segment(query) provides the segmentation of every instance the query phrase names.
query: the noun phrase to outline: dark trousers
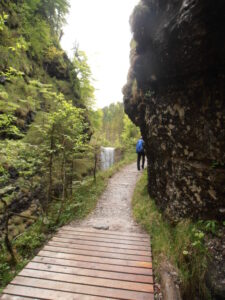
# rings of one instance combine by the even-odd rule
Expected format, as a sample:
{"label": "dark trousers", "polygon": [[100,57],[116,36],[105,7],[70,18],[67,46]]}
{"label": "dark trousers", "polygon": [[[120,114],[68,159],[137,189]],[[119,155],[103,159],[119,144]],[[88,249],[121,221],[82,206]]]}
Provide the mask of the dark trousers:
{"label": "dark trousers", "polygon": [[137,153],[137,169],[140,170],[140,166],[141,160],[142,158],[142,169],[144,169],[145,159],[145,153],[143,152],[139,153]]}

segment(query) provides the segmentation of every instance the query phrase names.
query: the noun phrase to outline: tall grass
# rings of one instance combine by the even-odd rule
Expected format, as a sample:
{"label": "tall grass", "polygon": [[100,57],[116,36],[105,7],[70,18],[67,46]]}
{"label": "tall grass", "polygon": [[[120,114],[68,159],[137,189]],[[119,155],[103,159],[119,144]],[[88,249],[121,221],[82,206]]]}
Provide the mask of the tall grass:
{"label": "tall grass", "polygon": [[132,203],[133,205],[133,213],[135,218],[142,227],[148,232],[151,237],[154,270],[157,278],[160,279],[160,266],[162,262],[169,261],[177,269],[181,282],[181,291],[184,299],[210,299],[210,294],[205,283],[205,275],[207,267],[207,260],[208,256],[206,248],[204,244],[204,234],[199,225],[186,219],[173,226],[166,221],[161,213],[158,209],[153,199],[150,199],[147,188],[147,174],[145,172],[138,183],[135,190]]}

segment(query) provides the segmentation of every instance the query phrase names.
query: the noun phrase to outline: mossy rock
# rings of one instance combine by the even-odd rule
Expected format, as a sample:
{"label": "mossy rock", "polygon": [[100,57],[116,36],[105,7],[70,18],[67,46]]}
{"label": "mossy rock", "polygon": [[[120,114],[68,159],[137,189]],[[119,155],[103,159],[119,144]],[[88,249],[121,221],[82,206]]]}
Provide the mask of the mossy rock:
{"label": "mossy rock", "polygon": [[18,227],[19,233],[23,233],[24,232],[26,228],[26,224],[20,224]]}
{"label": "mossy rock", "polygon": [[18,235],[20,234],[18,233],[20,233],[18,228],[16,227],[15,227],[10,230],[9,231],[9,239],[12,239]]}
{"label": "mossy rock", "polygon": [[30,209],[27,210],[21,213],[22,216],[27,217],[31,217],[32,215],[32,213]]}
{"label": "mossy rock", "polygon": [[12,224],[16,225],[20,225],[22,222],[22,218],[18,216],[16,216],[12,218],[9,220],[13,223]]}
{"label": "mossy rock", "polygon": [[10,225],[13,225],[13,219],[11,218],[8,222],[8,226],[10,229]]}
{"label": "mossy rock", "polygon": [[14,226],[15,225],[11,224],[8,226],[8,230],[11,231],[13,230]]}
{"label": "mossy rock", "polygon": [[26,228],[27,228],[34,223],[34,220],[28,219],[26,223]]}
{"label": "mossy rock", "polygon": [[34,202],[30,207],[29,209],[32,215],[37,215],[37,213],[39,212],[39,208],[38,207]]}

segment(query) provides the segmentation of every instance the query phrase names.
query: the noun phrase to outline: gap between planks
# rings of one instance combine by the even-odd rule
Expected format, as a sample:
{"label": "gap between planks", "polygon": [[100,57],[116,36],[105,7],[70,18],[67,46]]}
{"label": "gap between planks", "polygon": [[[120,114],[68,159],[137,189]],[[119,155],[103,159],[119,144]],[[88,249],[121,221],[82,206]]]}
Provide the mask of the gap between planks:
{"label": "gap between planks", "polygon": [[69,292],[88,295],[106,297],[120,299],[140,300],[149,299],[150,296],[153,296],[153,293],[139,292],[119,289],[96,286],[77,284],[65,282],[55,281],[43,279],[26,277],[22,276],[18,276],[10,283],[13,285],[17,285],[34,287],[52,290],[60,291]]}
{"label": "gap between planks", "polygon": [[111,232],[109,231],[105,232],[91,231],[89,232],[76,230],[70,230],[66,228],[62,228],[57,231],[60,232],[75,234],[78,236],[90,236],[105,237],[109,237],[112,239],[128,240],[133,241],[144,241],[149,242],[150,240],[149,236],[130,236],[120,235],[119,232],[116,236],[116,234],[111,234]]}
{"label": "gap between planks", "polygon": [[84,269],[90,269],[102,271],[108,271],[117,273],[124,273],[140,275],[144,275],[151,276],[152,274],[152,269],[150,268],[136,268],[132,267],[120,266],[105,264],[99,264],[92,262],[86,262],[70,260],[63,258],[65,259],[58,258],[54,256],[56,255],[52,255],[52,257],[46,256],[37,256],[31,261],[34,262],[49,263],[57,265],[68,266],[76,267]]}

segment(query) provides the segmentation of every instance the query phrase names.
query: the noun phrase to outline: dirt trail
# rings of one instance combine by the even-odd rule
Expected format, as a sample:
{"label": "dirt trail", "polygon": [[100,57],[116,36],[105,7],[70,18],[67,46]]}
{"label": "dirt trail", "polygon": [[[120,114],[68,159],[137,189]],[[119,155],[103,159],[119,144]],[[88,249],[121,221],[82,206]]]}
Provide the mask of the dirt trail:
{"label": "dirt trail", "polygon": [[72,226],[93,227],[101,229],[105,229],[122,231],[129,232],[142,232],[141,228],[137,224],[133,219],[132,214],[131,201],[134,190],[136,183],[141,176],[141,172],[136,170],[136,163],[131,163],[133,164],[127,166],[113,176],[109,181],[109,183],[105,191],[100,198],[97,205],[95,210],[84,220],[80,222],[75,221],[71,223]]}

